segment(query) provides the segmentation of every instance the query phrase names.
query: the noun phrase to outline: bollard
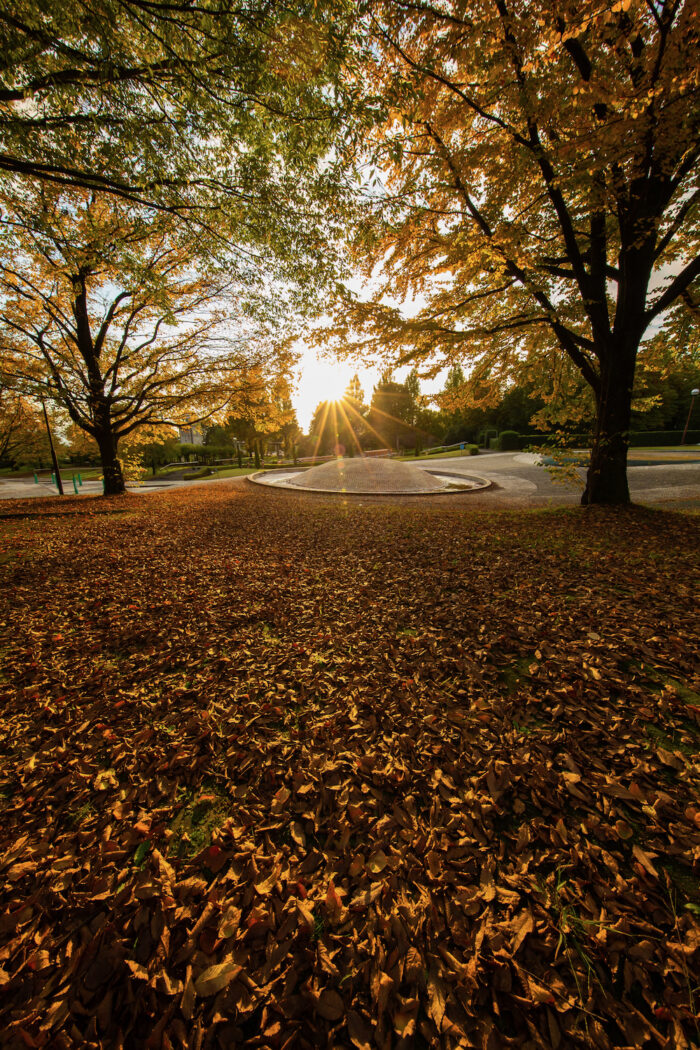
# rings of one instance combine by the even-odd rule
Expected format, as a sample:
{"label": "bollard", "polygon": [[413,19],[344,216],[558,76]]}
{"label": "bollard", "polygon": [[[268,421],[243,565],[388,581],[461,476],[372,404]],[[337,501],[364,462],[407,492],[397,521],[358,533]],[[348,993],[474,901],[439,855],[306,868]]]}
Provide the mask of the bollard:
{"label": "bollard", "polygon": [[77,477],[78,481],[78,485],[82,487],[83,483],[80,473],[78,473]]}
{"label": "bollard", "polygon": [[72,477],[74,492],[76,494],[78,494],[78,487],[75,474]]}

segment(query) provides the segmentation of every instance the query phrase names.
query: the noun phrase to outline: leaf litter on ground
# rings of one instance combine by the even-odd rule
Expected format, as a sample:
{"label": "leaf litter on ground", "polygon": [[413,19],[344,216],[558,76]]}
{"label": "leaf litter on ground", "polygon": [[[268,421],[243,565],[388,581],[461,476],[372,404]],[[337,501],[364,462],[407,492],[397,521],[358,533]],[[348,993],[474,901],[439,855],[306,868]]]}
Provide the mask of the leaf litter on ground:
{"label": "leaf litter on ground", "polygon": [[700,710],[697,518],[642,509],[491,513],[459,503],[376,503],[262,493],[236,482],[222,488],[114,499],[14,502],[0,526],[2,565],[0,772],[0,1023],[4,1047],[359,1047],[691,1047],[699,1043],[700,901]]}

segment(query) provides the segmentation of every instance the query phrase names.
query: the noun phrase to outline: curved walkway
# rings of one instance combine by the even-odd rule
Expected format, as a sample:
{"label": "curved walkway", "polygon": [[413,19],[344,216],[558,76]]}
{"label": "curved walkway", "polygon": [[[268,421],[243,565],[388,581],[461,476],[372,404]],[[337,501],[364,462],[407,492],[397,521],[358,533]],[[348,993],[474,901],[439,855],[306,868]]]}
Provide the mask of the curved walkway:
{"label": "curved walkway", "polygon": [[[538,465],[538,456],[527,453],[488,453],[477,456],[442,460],[445,472],[466,473],[475,470],[492,480],[497,487],[487,495],[495,502],[516,505],[574,505],[579,503],[584,484],[585,470],[578,468],[579,483],[555,481],[548,468]],[[643,503],[661,503],[680,500],[695,503],[700,509],[700,458],[687,462],[666,462],[674,456],[660,453],[658,462],[653,465],[635,465],[633,458],[628,464],[628,481],[633,501]]]}

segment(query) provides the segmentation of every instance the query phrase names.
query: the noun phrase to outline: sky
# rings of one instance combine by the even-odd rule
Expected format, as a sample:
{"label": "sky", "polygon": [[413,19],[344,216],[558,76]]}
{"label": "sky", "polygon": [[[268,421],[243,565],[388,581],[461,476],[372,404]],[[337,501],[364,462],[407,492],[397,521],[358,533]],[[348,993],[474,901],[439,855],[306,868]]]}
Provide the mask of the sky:
{"label": "sky", "polygon": [[[291,399],[296,412],[298,423],[304,433],[308,433],[309,425],[316,408],[321,401],[341,398],[353,376],[357,373],[364,395],[365,404],[370,404],[373,389],[379,380],[381,372],[386,368],[386,364],[373,366],[369,364],[363,367],[352,361],[339,361],[319,354],[316,348],[306,347],[302,339],[295,345],[300,354],[295,393]],[[432,380],[420,380],[420,389],[422,394],[436,393],[444,387],[446,370]],[[359,278],[348,281],[348,288],[365,298],[372,297],[372,282],[365,284]],[[403,313],[407,316],[412,316],[426,304],[421,295],[400,304]],[[394,369],[392,378],[401,383],[410,371],[410,366]],[[389,305],[400,305],[395,301],[386,297],[382,300]]]}
{"label": "sky", "polygon": [[[315,349],[302,347],[295,392],[292,397],[292,402],[296,411],[298,423],[304,433],[308,433],[310,421],[319,402],[341,398],[354,374],[357,373],[364,395],[365,403],[369,404],[373,389],[379,379],[381,370],[379,367],[360,367],[354,362],[329,360],[325,357],[320,357]],[[439,391],[444,385],[444,377],[440,375],[434,380],[420,382],[421,393],[426,394]],[[394,370],[394,380],[401,382],[408,375],[409,367]]]}

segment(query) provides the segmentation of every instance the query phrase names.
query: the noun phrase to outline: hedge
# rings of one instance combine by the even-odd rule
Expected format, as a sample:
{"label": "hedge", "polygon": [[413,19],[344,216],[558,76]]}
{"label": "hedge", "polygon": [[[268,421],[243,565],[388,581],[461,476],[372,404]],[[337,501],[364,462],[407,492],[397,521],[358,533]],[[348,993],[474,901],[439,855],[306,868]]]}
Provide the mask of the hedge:
{"label": "hedge", "polygon": [[[665,446],[680,445],[683,437],[683,430],[677,431],[658,431],[638,432],[630,433],[629,440],[630,447],[651,446]],[[689,430],[686,435],[685,444],[690,445],[700,443],[700,430]]]}
{"label": "hedge", "polygon": [[[683,431],[661,431],[629,432],[629,447],[666,446],[681,445]],[[519,435],[518,446],[521,450],[531,446],[547,446],[551,441],[554,435],[541,434],[537,435]],[[592,434],[572,434],[568,436],[567,448],[590,448],[592,444]],[[686,436],[685,445],[700,444],[700,430],[689,430]]]}
{"label": "hedge", "polygon": [[502,451],[513,451],[519,449],[519,435],[516,431],[510,430],[503,430],[498,437],[498,448]]}

